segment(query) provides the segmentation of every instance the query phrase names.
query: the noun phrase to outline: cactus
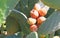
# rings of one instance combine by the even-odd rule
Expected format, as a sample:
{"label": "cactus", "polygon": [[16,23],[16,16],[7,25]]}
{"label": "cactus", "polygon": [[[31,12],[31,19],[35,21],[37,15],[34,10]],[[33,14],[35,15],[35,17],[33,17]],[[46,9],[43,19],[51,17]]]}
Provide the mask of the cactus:
{"label": "cactus", "polygon": [[[60,3],[59,2],[60,2],[60,0],[0,0],[0,38],[53,38],[54,35],[56,34],[56,35],[59,35],[59,32],[60,30],[59,29],[60,29],[60,17],[59,16],[60,16]],[[46,20],[44,22],[42,22],[42,24],[39,24],[39,27],[37,27],[38,28],[37,31],[32,31],[30,30],[30,25],[28,24],[27,19],[30,18],[30,17],[33,18],[33,17],[30,16],[30,12],[32,9],[35,9],[37,11],[38,14],[38,11],[41,12],[38,10],[38,11],[34,8],[34,6],[36,3],[39,4],[41,7],[40,10],[43,8],[45,9],[44,11],[46,12],[46,10],[48,10],[46,15],[44,16],[43,17],[46,17]],[[49,7],[49,10],[43,7],[48,6]],[[36,21],[37,21],[37,18],[42,17],[40,15],[37,18],[34,18],[34,19],[36,19]],[[35,25],[37,25],[37,22],[34,23]],[[42,14],[43,12],[41,13]],[[34,28],[33,28],[34,29]],[[58,32],[58,33],[57,33]]]}

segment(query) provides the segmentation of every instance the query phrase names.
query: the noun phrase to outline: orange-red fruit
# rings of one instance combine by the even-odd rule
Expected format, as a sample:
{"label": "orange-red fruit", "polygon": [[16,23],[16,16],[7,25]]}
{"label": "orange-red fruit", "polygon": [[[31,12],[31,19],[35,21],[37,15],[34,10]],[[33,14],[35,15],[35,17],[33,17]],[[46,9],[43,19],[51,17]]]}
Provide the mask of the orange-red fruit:
{"label": "orange-red fruit", "polygon": [[32,9],[30,12],[30,16],[33,18],[38,18],[39,14],[37,10]]}
{"label": "orange-red fruit", "polygon": [[50,9],[48,8],[50,7],[46,6],[44,7],[38,11],[38,12],[40,16],[45,16],[46,15],[48,10]]}
{"label": "orange-red fruit", "polygon": [[44,16],[48,13],[43,9],[40,9],[38,12],[40,16]]}
{"label": "orange-red fruit", "polygon": [[34,8],[35,10],[39,11],[41,7],[40,4],[36,3],[34,6]]}
{"label": "orange-red fruit", "polygon": [[30,28],[31,31],[33,32],[37,31],[37,26],[35,25],[31,25]]}
{"label": "orange-red fruit", "polygon": [[46,19],[46,18],[42,16],[38,18],[37,21],[37,25],[39,28],[39,25],[43,23]]}
{"label": "orange-red fruit", "polygon": [[27,19],[28,24],[30,24],[31,25],[36,23],[36,19],[30,17],[30,18]]}

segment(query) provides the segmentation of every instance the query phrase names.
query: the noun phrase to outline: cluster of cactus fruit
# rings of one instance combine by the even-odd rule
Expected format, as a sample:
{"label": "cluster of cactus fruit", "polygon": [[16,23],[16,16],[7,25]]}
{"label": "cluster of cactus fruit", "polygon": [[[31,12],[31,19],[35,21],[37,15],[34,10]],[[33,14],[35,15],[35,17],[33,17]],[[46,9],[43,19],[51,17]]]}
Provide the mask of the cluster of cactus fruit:
{"label": "cluster of cactus fruit", "polygon": [[27,21],[30,26],[30,31],[35,32],[33,31],[37,31],[37,30],[42,23],[46,20],[45,15],[46,15],[48,10],[49,10],[49,7],[45,5],[44,7],[40,6],[41,5],[37,3],[33,6],[35,7],[30,11],[30,16],[32,16],[28,18]]}
{"label": "cluster of cactus fruit", "polygon": [[[59,16],[60,12],[60,6],[59,2],[60,0],[53,0],[55,1],[51,0],[24,0],[26,1],[22,0],[8,0],[10,1],[4,0],[6,1],[1,0],[0,3],[0,13],[1,11],[0,16],[0,38],[60,38],[60,36],[54,36],[56,35],[60,35],[58,34],[59,32],[57,34],[57,31],[55,35],[55,30],[56,32],[58,28],[59,30],[59,26],[60,22],[59,24],[60,20],[59,21],[60,17],[59,19],[60,14]],[[44,3],[44,5],[42,4],[40,3]],[[27,23],[25,23],[26,21],[27,19]],[[46,21],[45,22],[45,23],[42,22]],[[30,11],[30,16],[29,14]],[[34,4],[34,8],[33,6]],[[27,18],[28,16],[28,20]],[[48,20],[47,18],[48,16]],[[42,23],[42,27],[41,25]],[[51,13],[48,13],[49,12]],[[27,35],[28,34],[30,35]]]}

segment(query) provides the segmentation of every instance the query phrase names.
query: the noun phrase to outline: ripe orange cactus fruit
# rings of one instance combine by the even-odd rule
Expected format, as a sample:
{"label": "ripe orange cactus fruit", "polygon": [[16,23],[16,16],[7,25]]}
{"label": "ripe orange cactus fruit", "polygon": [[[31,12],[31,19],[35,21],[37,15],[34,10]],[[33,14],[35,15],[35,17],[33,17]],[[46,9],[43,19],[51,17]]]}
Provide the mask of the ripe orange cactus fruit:
{"label": "ripe orange cactus fruit", "polygon": [[38,18],[37,21],[37,25],[39,28],[40,24],[42,24],[46,19],[46,18],[42,16]]}
{"label": "ripe orange cactus fruit", "polygon": [[36,3],[34,6],[35,11],[36,9],[38,12],[41,8],[40,4]]}
{"label": "ripe orange cactus fruit", "polygon": [[31,25],[30,28],[31,31],[33,32],[37,31],[38,27],[37,29],[37,25]]}
{"label": "ripe orange cactus fruit", "polygon": [[32,18],[36,18],[35,19],[39,17],[39,14],[37,10],[33,9],[30,11],[30,15]]}
{"label": "ripe orange cactus fruit", "polygon": [[42,8],[41,8],[38,12],[40,16],[45,16],[47,13],[49,9],[49,8],[50,7],[46,6]]}

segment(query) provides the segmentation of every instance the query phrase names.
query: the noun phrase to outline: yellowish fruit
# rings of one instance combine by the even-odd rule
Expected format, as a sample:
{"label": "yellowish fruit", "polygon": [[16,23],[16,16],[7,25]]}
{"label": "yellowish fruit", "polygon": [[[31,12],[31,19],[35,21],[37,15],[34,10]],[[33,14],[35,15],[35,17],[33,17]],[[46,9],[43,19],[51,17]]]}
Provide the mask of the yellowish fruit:
{"label": "yellowish fruit", "polygon": [[31,25],[36,23],[36,19],[30,17],[30,18],[27,19],[28,24],[30,24]]}

